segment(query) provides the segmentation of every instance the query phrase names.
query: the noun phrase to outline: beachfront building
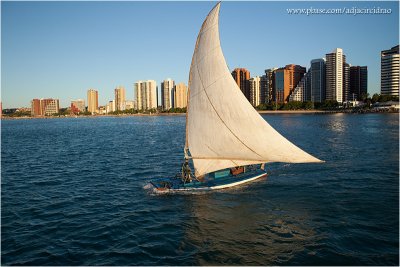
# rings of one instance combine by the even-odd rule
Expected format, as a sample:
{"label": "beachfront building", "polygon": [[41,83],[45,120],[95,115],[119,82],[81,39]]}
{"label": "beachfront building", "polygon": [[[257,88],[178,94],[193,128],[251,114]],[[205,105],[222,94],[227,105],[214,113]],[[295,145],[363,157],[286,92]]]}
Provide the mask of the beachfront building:
{"label": "beachfront building", "polygon": [[326,83],[325,79],[326,71],[326,62],[325,58],[321,58],[317,59],[311,60],[310,75],[310,101],[315,102],[322,102],[325,100],[326,96]]}
{"label": "beachfront building", "polygon": [[157,107],[157,86],[156,81],[152,80],[149,80],[145,81],[139,81],[134,84],[135,96],[136,97],[137,109],[140,110],[156,109]]}
{"label": "beachfront building", "polygon": [[164,110],[168,110],[174,107],[174,89],[175,83],[173,79],[168,78],[161,83],[161,99],[162,109]]}
{"label": "beachfront building", "polygon": [[326,100],[334,100],[340,103],[344,102],[343,101],[343,68],[345,61],[345,56],[341,48],[336,48],[332,53],[326,54]]}
{"label": "beachfront building", "polygon": [[368,86],[368,73],[367,66],[351,66],[350,69],[350,94],[349,101],[353,101],[357,100],[360,101],[364,99],[361,99],[367,96]]}
{"label": "beachfront building", "polygon": [[289,97],[289,102],[296,101],[305,102],[303,101],[308,101],[308,97],[306,97],[310,94],[309,90],[306,90],[309,88],[310,80],[309,78],[311,74],[310,75],[311,72],[310,71],[305,74],[304,74],[303,78],[299,81],[297,85]]}
{"label": "beachfront building", "polygon": [[267,76],[268,75],[262,75],[260,78],[260,104],[268,104],[269,102],[269,80]]}
{"label": "beachfront building", "polygon": [[275,81],[275,71],[279,68],[269,68],[271,69],[266,69],[265,72],[266,85],[268,93],[268,101],[265,102],[267,103],[271,103],[272,101],[276,101]]}
{"label": "beachfront building", "polygon": [[253,107],[258,107],[256,106],[260,105],[260,98],[261,100],[260,93],[260,78],[261,77],[257,76],[249,79],[249,84],[250,102]]}
{"label": "beachfront building", "polygon": [[124,87],[123,86],[119,86],[114,90],[115,96],[115,110],[120,111],[121,111],[125,110],[126,92]]}
{"label": "beachfront building", "polygon": [[98,112],[98,91],[94,89],[89,89],[87,92],[88,113],[89,112],[93,114]]}
{"label": "beachfront building", "polygon": [[386,95],[399,96],[399,78],[400,66],[399,45],[398,45],[388,50],[381,51],[381,94]]}
{"label": "beachfront building", "polygon": [[59,113],[59,99],[55,99],[49,98],[47,99],[33,99],[31,102],[31,115],[34,116],[50,116]]}
{"label": "beachfront building", "polygon": [[71,113],[75,114],[84,113],[86,111],[85,100],[81,99],[76,99],[78,100],[73,100],[72,99],[70,109],[71,107]]}
{"label": "beachfront building", "polygon": [[183,83],[178,83],[174,88],[174,94],[173,100],[174,98],[174,103],[173,107],[176,108],[186,108],[187,106],[187,86]]}
{"label": "beachfront building", "polygon": [[250,101],[250,92],[249,85],[250,73],[247,69],[243,68],[235,68],[232,73],[231,73],[235,81],[242,92],[249,101]]}
{"label": "beachfront building", "polygon": [[283,67],[285,68],[280,68],[275,71],[275,87],[276,93],[275,91],[276,102],[281,103],[286,103],[289,101],[289,97],[306,72],[306,68],[299,65],[290,64]]}
{"label": "beachfront building", "polygon": [[350,85],[350,64],[344,62],[343,67],[343,102],[347,102],[351,100]]}

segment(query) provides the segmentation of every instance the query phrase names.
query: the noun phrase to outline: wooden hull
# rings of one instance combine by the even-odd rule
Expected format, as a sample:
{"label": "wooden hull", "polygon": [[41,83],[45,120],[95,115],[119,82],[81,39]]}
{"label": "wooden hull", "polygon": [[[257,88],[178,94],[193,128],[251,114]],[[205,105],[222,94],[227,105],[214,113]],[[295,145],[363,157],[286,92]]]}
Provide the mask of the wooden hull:
{"label": "wooden hull", "polygon": [[151,182],[156,192],[165,193],[183,192],[200,191],[206,191],[226,189],[244,184],[261,178],[267,176],[267,173],[263,170],[258,170],[248,173],[243,173],[236,176],[230,175],[226,177],[220,178],[209,178],[202,182],[197,181],[189,183],[183,184],[180,180],[174,179],[159,179]]}

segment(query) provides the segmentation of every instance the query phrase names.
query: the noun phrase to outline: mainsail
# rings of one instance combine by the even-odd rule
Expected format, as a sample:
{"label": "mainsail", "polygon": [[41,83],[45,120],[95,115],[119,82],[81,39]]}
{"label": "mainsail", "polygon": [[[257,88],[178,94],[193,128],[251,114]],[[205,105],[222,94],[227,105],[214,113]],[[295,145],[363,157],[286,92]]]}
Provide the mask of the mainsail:
{"label": "mainsail", "polygon": [[204,22],[197,37],[196,45],[192,60],[189,77],[189,96],[186,126],[186,147],[190,152],[197,177],[214,171],[230,167],[270,162],[307,163],[321,161],[300,149],[281,135],[266,122],[251,105],[242,93],[232,77],[221,50],[218,25],[220,4],[219,2],[210,12]]}

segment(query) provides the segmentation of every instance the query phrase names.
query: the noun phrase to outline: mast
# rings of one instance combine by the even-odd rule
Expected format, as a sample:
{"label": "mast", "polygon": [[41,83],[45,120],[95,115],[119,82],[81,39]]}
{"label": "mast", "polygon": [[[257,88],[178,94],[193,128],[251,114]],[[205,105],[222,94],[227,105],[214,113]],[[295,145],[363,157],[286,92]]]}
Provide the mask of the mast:
{"label": "mast", "polygon": [[196,53],[198,46],[200,37],[200,33],[201,33],[208,18],[212,12],[216,7],[220,5],[221,1],[219,1],[208,14],[205,20],[204,20],[196,40],[195,48],[193,53],[191,63],[191,67],[189,73],[188,87],[187,98],[186,116],[185,131],[185,140],[184,155],[185,161],[189,160],[191,157],[189,156],[189,152],[188,123],[189,114],[190,96],[190,87],[192,76],[192,67],[194,64]]}

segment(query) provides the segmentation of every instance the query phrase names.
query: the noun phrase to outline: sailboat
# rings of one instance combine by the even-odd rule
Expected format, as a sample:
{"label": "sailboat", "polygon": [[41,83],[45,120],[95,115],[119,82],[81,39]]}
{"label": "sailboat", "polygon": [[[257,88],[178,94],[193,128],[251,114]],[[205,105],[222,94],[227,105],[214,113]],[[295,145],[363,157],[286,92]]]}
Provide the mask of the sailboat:
{"label": "sailboat", "polygon": [[190,69],[188,88],[188,104],[186,116],[186,136],[184,152],[184,162],[180,173],[172,178],[162,178],[150,182],[156,191],[171,192],[222,189],[240,185],[266,176],[265,163],[279,162],[294,163],[317,163],[322,161],[302,150],[286,139],[265,121],[247,100],[234,80],[228,68],[220,45],[219,30],[219,18],[220,2],[210,12],[203,23],[197,38]]}

